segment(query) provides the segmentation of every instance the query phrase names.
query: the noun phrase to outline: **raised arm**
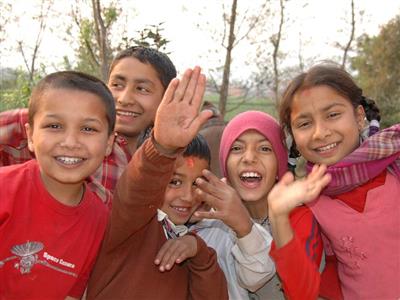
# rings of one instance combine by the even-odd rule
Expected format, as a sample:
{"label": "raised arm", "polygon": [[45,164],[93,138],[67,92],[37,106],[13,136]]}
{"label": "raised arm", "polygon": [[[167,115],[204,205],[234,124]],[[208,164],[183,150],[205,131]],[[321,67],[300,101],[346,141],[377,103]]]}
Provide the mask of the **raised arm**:
{"label": "raised arm", "polygon": [[[290,299],[315,299],[318,295],[320,278],[318,270],[322,248],[322,244],[318,226],[309,209],[300,205],[303,203],[312,201],[318,196],[320,192],[330,181],[330,175],[325,174],[326,166],[315,166],[306,179],[294,181],[293,175],[289,173],[284,175],[282,179],[276,184],[268,195],[269,215],[274,241],[273,248],[271,254],[276,263],[277,271],[280,276],[286,296]],[[293,265],[299,266],[293,269]]]}
{"label": "raised arm", "polygon": [[176,156],[194,137],[201,126],[212,113],[208,111],[199,112],[200,107],[205,87],[205,76],[199,73],[201,68],[197,67],[193,70],[188,69],[180,80],[176,78],[172,80],[157,111],[154,128],[152,135],[136,152],[118,181],[113,202],[110,233],[108,243],[111,247],[125,239],[148,223],[150,219],[154,217],[164,197],[164,192],[172,173]]}

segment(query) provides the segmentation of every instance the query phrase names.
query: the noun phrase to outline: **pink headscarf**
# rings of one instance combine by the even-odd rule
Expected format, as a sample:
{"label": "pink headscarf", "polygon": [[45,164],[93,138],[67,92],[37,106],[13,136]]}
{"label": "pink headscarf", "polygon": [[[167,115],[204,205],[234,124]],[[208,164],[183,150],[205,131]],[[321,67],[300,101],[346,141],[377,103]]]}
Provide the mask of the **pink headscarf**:
{"label": "pink headscarf", "polygon": [[288,158],[287,150],[285,146],[283,133],[277,121],[272,117],[264,112],[256,111],[247,111],[237,115],[228,123],[223,132],[220,144],[220,153],[219,151],[220,166],[225,178],[227,175],[226,162],[232,145],[239,136],[246,131],[252,129],[256,130],[266,138],[271,143],[273,150],[278,162],[278,178],[280,179],[287,170]]}

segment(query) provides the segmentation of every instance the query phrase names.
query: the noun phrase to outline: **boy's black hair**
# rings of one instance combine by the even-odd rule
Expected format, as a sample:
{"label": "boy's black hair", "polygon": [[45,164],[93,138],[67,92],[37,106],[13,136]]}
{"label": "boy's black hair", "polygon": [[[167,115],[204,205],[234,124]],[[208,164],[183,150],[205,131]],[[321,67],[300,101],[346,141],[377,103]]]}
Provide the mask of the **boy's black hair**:
{"label": "boy's black hair", "polygon": [[136,58],[141,62],[150,64],[156,71],[161,82],[165,90],[167,88],[171,80],[177,76],[177,72],[174,65],[167,55],[155,49],[141,46],[133,46],[119,52],[113,60],[110,66],[109,73],[109,77],[113,69],[121,59],[128,57]]}
{"label": "boy's black hair", "polygon": [[[188,145],[183,153],[183,157],[187,157],[191,156],[206,160],[208,163],[208,165],[210,165],[211,159],[211,153],[207,142],[204,137],[200,134],[198,133],[195,137]],[[138,148],[143,144],[145,140],[151,136],[152,128],[152,126],[148,126],[138,137],[137,142],[137,148]]]}
{"label": "boy's black hair", "polygon": [[62,89],[82,91],[93,94],[99,97],[105,107],[107,121],[109,126],[108,131],[109,135],[113,132],[116,120],[116,112],[114,99],[109,89],[102,81],[95,77],[84,73],[73,71],[60,71],[48,75],[41,80],[39,82],[34,88],[30,97],[28,114],[29,118],[29,124],[33,126],[34,117],[40,105],[40,100],[46,91],[52,89]]}

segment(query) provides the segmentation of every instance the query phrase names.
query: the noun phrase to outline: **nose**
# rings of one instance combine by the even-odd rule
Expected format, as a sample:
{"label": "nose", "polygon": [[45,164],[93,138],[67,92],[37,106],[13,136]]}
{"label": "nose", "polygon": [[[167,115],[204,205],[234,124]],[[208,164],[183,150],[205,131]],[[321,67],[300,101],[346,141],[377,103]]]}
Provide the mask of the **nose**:
{"label": "nose", "polygon": [[122,106],[126,106],[133,105],[135,102],[134,97],[128,88],[125,88],[124,90],[119,93],[119,95],[117,95],[116,100],[117,103]]}
{"label": "nose", "polygon": [[183,201],[188,203],[189,204],[193,204],[195,198],[195,194],[194,189],[191,185],[187,185],[186,187],[181,190],[182,192],[180,196],[180,199]]}
{"label": "nose", "polygon": [[74,130],[70,130],[65,133],[61,142],[60,141],[60,146],[71,149],[80,148],[81,146],[81,144],[79,134],[81,132],[77,132]]}
{"label": "nose", "polygon": [[314,139],[323,139],[330,135],[331,134],[331,130],[330,129],[325,122],[319,121],[318,120],[315,124],[315,129],[313,135]]}
{"label": "nose", "polygon": [[252,149],[246,149],[243,155],[243,161],[249,163],[256,161],[256,155],[254,150]]}

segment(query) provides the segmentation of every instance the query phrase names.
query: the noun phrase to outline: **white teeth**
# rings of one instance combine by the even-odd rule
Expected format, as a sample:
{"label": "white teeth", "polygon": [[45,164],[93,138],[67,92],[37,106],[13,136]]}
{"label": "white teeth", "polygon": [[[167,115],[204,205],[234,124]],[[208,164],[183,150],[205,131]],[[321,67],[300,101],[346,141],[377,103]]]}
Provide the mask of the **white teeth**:
{"label": "white teeth", "polygon": [[129,116],[138,116],[139,114],[134,112],[124,111],[118,111],[117,113],[118,115]]}
{"label": "white teeth", "polygon": [[187,212],[188,210],[188,208],[180,207],[174,207],[175,210],[182,212]]}
{"label": "white teeth", "polygon": [[55,158],[60,162],[67,165],[71,165],[76,164],[84,160],[83,159],[83,158],[72,157],[60,156]]}
{"label": "white teeth", "polygon": [[335,143],[322,147],[315,149],[319,152],[327,151],[337,146],[337,143]]}
{"label": "white teeth", "polygon": [[241,174],[240,177],[247,178],[259,178],[262,176],[258,173],[254,172],[245,172]]}

